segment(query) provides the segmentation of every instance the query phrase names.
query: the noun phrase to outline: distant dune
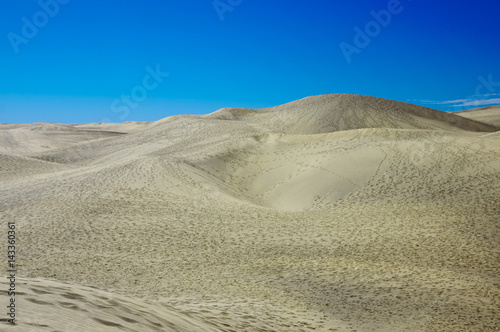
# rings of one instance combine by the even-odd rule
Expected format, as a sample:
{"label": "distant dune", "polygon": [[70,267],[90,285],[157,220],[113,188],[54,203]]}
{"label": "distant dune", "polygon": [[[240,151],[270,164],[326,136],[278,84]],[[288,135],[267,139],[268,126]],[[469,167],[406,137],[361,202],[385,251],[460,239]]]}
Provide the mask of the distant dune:
{"label": "distant dune", "polygon": [[[492,116],[464,116],[482,111],[451,114],[419,106],[367,96],[336,94],[310,97],[267,109],[224,108],[207,115],[179,115],[148,123],[62,125],[56,124],[0,125],[0,203],[3,221],[14,220],[18,226],[21,287],[18,327],[24,330],[135,331],[311,331],[492,331],[500,329],[500,204],[500,136]],[[0,304],[8,301],[6,294],[0,294]],[[78,325],[73,319],[76,314],[85,325]]]}
{"label": "distant dune", "polygon": [[70,146],[85,141],[116,136],[121,134],[133,132],[143,128],[148,123],[140,122],[124,122],[126,123],[114,124],[102,123],[75,125],[52,123],[14,124],[0,124],[0,153],[10,154],[25,155],[34,152],[41,152]]}
{"label": "distant dune", "polygon": [[239,120],[260,125],[273,132],[293,134],[313,134],[355,129],[372,128],[417,129],[437,129],[452,130],[463,129],[471,131],[497,131],[496,127],[474,121],[468,121],[453,114],[415,105],[380,98],[357,95],[334,94],[309,97],[279,106],[266,109],[249,109],[225,108],[208,115],[207,118],[234,120]]}
{"label": "distant dune", "polygon": [[454,113],[454,114],[470,119],[478,121],[484,123],[492,125],[500,129],[500,105],[495,106],[490,106],[472,109],[461,111]]}

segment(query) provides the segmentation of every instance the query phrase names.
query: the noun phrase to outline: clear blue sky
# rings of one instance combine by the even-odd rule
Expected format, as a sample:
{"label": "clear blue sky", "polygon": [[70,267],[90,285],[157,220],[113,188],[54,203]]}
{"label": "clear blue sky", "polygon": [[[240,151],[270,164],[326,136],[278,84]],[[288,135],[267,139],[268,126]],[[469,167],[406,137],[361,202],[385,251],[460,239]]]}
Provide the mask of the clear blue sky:
{"label": "clear blue sky", "polygon": [[[410,102],[449,111],[500,103],[500,2],[489,0],[468,1],[404,0],[399,1],[267,0],[112,0],[106,1],[84,0],[0,0],[0,122],[13,123],[50,122],[73,123],[109,121],[116,122],[133,120],[152,121],[174,114],[207,113],[226,106],[259,108],[277,105],[311,95],[331,93],[357,93]],[[382,13],[378,24],[371,12]]]}

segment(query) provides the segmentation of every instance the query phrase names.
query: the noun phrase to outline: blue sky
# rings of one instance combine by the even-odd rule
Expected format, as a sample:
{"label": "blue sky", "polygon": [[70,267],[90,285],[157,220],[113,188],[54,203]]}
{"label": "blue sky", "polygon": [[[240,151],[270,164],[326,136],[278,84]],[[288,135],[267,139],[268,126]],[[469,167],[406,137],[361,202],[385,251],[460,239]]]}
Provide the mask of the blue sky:
{"label": "blue sky", "polygon": [[274,106],[311,95],[334,93],[364,94],[414,103],[447,111],[458,110],[500,103],[500,25],[498,21],[500,5],[497,1],[483,0],[472,2],[417,0],[364,1],[214,0],[101,1],[89,0],[0,0],[0,122],[11,123],[51,122],[72,123],[95,122],[150,121],[176,114],[208,113],[227,106],[256,108]]}

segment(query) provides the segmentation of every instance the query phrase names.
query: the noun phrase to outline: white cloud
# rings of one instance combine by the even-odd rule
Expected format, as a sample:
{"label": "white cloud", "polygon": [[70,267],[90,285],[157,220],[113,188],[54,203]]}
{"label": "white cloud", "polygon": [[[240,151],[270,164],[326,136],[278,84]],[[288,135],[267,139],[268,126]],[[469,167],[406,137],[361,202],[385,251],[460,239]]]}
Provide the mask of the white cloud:
{"label": "white cloud", "polygon": [[[439,105],[444,105],[452,107],[457,107],[478,106],[476,107],[495,104],[500,104],[500,98],[479,99],[476,97],[468,97],[470,98],[453,100],[443,101],[428,100],[416,99],[410,101],[415,102],[426,104]],[[500,96],[500,94],[490,94],[483,97],[489,97]]]}
{"label": "white cloud", "polygon": [[463,103],[457,105],[453,105],[454,107],[471,106],[480,106],[496,104],[500,104],[500,98],[491,98],[493,99],[477,100],[475,99],[463,102]]}

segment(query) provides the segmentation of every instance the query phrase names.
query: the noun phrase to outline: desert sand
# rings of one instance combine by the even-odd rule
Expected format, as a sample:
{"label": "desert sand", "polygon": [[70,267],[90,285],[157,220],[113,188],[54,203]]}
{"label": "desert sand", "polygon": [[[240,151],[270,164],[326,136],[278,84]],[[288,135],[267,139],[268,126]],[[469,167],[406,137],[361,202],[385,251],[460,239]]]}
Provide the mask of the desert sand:
{"label": "desert sand", "polygon": [[495,106],[489,106],[456,112],[455,114],[463,117],[471,119],[498,127],[500,127],[500,105]]}
{"label": "desert sand", "polygon": [[[0,331],[499,331],[500,325],[500,143],[498,111],[474,118],[475,111],[453,114],[409,104],[367,96],[335,94],[310,97],[276,107],[264,109],[225,108],[206,115],[177,115],[149,123],[63,125],[59,124],[0,125],[0,204],[2,224],[15,220],[17,228],[17,326],[0,321]],[[7,292],[1,291],[0,305],[8,304]],[[0,287],[7,289],[8,280],[3,277]],[[8,275],[4,256],[2,275]]]}

